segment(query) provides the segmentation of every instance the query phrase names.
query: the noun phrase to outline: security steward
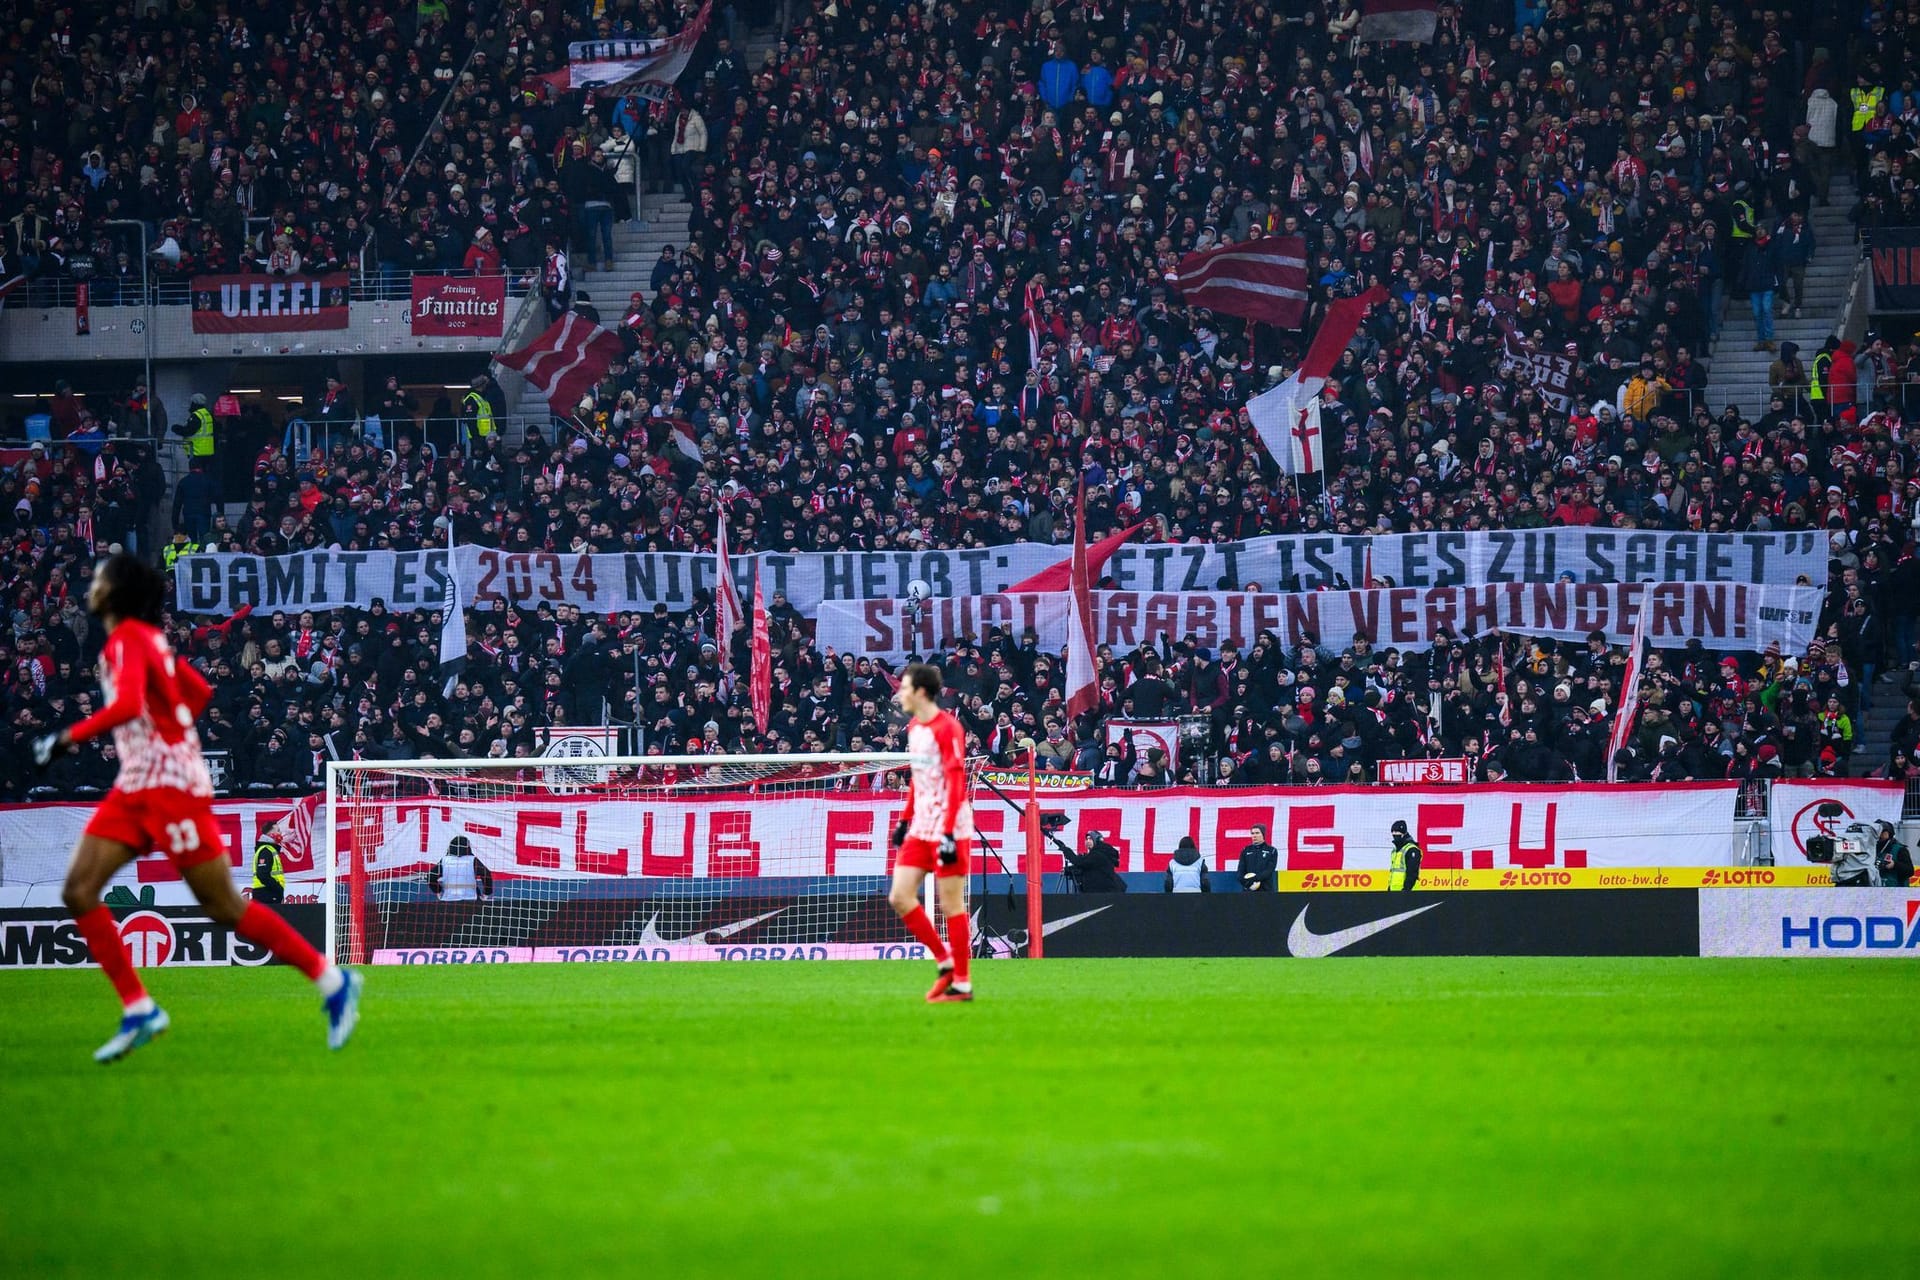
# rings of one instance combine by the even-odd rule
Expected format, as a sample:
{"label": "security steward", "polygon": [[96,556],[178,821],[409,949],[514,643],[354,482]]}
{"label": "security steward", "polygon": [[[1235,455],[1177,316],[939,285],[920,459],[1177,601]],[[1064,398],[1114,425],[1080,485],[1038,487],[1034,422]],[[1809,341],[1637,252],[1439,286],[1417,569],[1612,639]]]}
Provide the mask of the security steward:
{"label": "security steward", "polygon": [[462,412],[462,429],[466,438],[464,443],[469,449],[487,444],[495,429],[493,406],[485,393],[486,379],[484,375],[473,378],[468,393],[463,397]]}
{"label": "security steward", "polygon": [[1822,349],[1813,359],[1811,370],[1808,396],[1815,419],[1824,422],[1829,417],[1827,404],[1833,354],[1838,342],[1830,336]]}
{"label": "security steward", "polygon": [[1391,828],[1391,843],[1392,847],[1388,891],[1412,890],[1416,887],[1423,855],[1419,845],[1411,839],[1406,821],[1395,821]]}
{"label": "security steward", "polygon": [[1256,825],[1251,828],[1249,843],[1240,852],[1237,867],[1237,876],[1243,890],[1247,892],[1276,892],[1278,854],[1274,846],[1268,843],[1264,826]]}
{"label": "security steward", "polygon": [[252,900],[270,905],[279,905],[284,901],[285,889],[280,827],[276,824],[261,833],[254,850],[254,871],[250,894]]}
{"label": "security steward", "polygon": [[185,452],[190,459],[201,459],[211,465],[210,461],[215,451],[215,420],[206,394],[194,394],[190,400],[191,411],[183,432]]}

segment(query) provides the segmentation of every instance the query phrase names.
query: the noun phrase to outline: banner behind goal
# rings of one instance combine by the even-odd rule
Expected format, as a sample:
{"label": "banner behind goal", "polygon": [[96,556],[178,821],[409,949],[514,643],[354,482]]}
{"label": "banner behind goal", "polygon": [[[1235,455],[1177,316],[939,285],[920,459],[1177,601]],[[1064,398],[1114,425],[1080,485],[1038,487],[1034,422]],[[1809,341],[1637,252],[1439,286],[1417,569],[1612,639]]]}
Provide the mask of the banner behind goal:
{"label": "banner behind goal", "polygon": [[[509,961],[917,958],[925,953],[905,933],[885,900],[891,868],[887,836],[904,803],[907,755],[722,756],[490,761],[334,762],[327,767],[326,892],[328,948],[342,963]],[[1024,839],[1017,815],[1007,815],[1003,830],[1017,847]]]}

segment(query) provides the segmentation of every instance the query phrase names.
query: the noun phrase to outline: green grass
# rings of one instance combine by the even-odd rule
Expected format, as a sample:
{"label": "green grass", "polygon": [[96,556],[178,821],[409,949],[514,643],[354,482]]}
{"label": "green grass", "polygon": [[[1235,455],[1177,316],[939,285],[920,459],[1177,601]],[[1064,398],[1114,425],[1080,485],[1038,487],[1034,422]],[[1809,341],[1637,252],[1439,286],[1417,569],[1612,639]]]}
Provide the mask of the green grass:
{"label": "green grass", "polygon": [[109,989],[96,973],[0,974],[0,1274],[11,1276],[781,1276],[1594,1275],[1755,1277],[1913,1274],[1919,1257],[1909,1211],[1920,1163],[1913,1131],[1916,969],[1896,962],[1372,960],[999,963],[985,966],[974,1006],[924,1006],[925,966],[878,964],[373,969],[359,1037],[330,1056],[312,993],[286,971],[182,970],[153,975],[174,1031],[115,1068],[88,1058],[114,1023]]}

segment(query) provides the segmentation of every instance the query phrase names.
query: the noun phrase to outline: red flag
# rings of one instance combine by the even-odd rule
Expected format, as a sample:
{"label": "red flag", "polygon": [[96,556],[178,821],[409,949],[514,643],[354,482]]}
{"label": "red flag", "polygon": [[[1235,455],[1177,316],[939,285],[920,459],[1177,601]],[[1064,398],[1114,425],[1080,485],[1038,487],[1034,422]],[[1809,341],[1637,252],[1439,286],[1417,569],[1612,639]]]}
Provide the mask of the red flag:
{"label": "red flag", "polygon": [[1083,480],[1076,496],[1075,542],[1070,565],[1070,601],[1066,663],[1066,709],[1070,720],[1095,709],[1099,700],[1093,638],[1090,573],[1086,529]]}
{"label": "red flag", "polygon": [[725,509],[723,505],[719,512],[715,551],[715,576],[716,642],[719,649],[722,669],[732,670],[732,640],[742,624],[742,610],[738,592],[731,573]]}
{"label": "red flag", "polygon": [[766,732],[770,717],[772,668],[769,623],[761,577],[756,564],[754,584],[752,626],[750,645],[751,662],[749,687],[751,707],[757,730],[763,736]]}
{"label": "red flag", "polygon": [[562,415],[570,414],[584,393],[603,377],[614,360],[622,356],[622,345],[617,335],[570,311],[524,349],[495,357],[501,365],[521,371],[529,383],[545,396],[551,409]]}
{"label": "red flag", "polygon": [[[1004,589],[1007,594],[1031,592],[1052,592],[1070,589],[1072,561],[1070,557]],[[1117,548],[1145,524],[1137,523],[1104,538],[1086,548],[1087,576],[1090,583],[1099,579],[1102,568]]]}
{"label": "red flag", "polygon": [[1626,746],[1638,708],[1640,675],[1648,618],[1652,610],[1644,600],[1637,616],[1624,670],[1622,688],[1616,712],[1616,718],[1608,737],[1607,782],[1618,782],[1617,754]]}
{"label": "red flag", "polygon": [[1299,328],[1305,320],[1308,283],[1305,240],[1298,236],[1265,236],[1255,240],[1231,243],[1183,257],[1176,268],[1175,284],[1187,302],[1219,312],[1285,328]]}

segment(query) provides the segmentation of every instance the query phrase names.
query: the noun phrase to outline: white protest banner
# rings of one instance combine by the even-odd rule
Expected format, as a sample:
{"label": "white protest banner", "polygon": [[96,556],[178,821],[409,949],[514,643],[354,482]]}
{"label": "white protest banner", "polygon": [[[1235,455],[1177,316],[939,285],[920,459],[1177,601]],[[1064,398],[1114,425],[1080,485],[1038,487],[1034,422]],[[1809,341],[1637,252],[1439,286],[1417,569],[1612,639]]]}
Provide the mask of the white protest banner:
{"label": "white protest banner", "polygon": [[[1824,588],[1828,574],[1828,545],[1820,532],[1726,534],[1577,528],[1518,531],[1459,531],[1388,535],[1277,535],[1221,544],[1128,543],[1116,549],[1102,571],[1120,591],[1199,592],[1231,587],[1286,591],[1352,586],[1373,577],[1404,588],[1555,582],[1569,573],[1576,583],[1702,582],[1789,585],[1801,578]],[[187,613],[229,615],[244,603],[261,610],[367,608],[376,597],[398,611],[437,607],[445,597],[446,550],[439,547],[412,551],[308,551],[280,557],[203,553],[182,558],[175,570],[177,609]],[[783,593],[792,606],[810,617],[825,603],[904,597],[909,582],[925,580],[935,598],[992,595],[1069,559],[1071,547],[1017,542],[993,547],[908,552],[735,554],[730,563],[743,599],[752,591],[755,567],[765,575],[768,594]],[[591,612],[649,611],[656,602],[684,612],[696,591],[713,589],[713,557],[707,554],[510,552],[462,543],[456,552],[461,598],[471,610],[567,603]]]}
{"label": "white protest banner", "polygon": [[[1864,779],[1819,779],[1811,780],[1784,780],[1772,782],[1769,806],[1771,849],[1776,866],[1806,866],[1806,840],[1813,836],[1835,837],[1850,823],[1887,821],[1899,824],[1904,798],[1904,782]],[[1826,802],[1838,803],[1843,811],[1837,818],[1822,817],[1817,810]]]}
{"label": "white protest banner", "polygon": [[[1122,653],[1143,644],[1191,640],[1205,648],[1234,645],[1245,651],[1262,632],[1274,632],[1289,648],[1312,638],[1338,651],[1364,632],[1377,647],[1424,651],[1443,630],[1464,638],[1495,630],[1578,641],[1599,630],[1614,644],[1625,643],[1642,608],[1649,608],[1649,641],[1656,648],[1678,648],[1697,638],[1710,650],[1760,651],[1777,642],[1785,653],[1803,652],[1812,639],[1823,593],[1817,588],[1682,583],[1628,584],[1540,583],[1456,588],[1400,588],[1284,594],[1095,592],[1093,596],[1094,641]],[[1067,640],[1067,606],[1065,592],[929,600],[910,615],[904,601],[880,600],[822,605],[815,638],[821,648],[889,661],[946,650],[963,638],[981,639],[990,625],[1017,635],[1033,629],[1043,652],[1058,652]]]}
{"label": "white protest banner", "polygon": [[1179,765],[1179,724],[1173,721],[1132,721],[1110,720],[1105,723],[1105,744],[1110,745],[1129,740],[1140,760],[1145,761],[1150,751],[1157,749],[1165,754],[1165,764],[1170,774],[1177,774]]}

